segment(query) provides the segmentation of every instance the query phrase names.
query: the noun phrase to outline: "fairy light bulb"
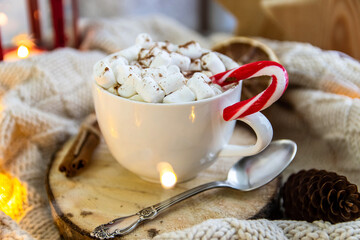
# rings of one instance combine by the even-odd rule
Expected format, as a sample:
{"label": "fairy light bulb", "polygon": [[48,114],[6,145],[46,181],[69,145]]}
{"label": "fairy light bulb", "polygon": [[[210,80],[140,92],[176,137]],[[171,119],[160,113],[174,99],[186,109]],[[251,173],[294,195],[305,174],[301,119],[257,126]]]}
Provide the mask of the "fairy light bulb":
{"label": "fairy light bulb", "polygon": [[17,53],[18,57],[24,59],[22,58],[27,58],[29,56],[30,52],[29,48],[28,47],[24,45],[20,45],[17,50]]}
{"label": "fairy light bulb", "polygon": [[0,172],[0,208],[6,204],[11,198],[13,191],[13,189],[11,179],[8,175],[2,174]]}
{"label": "fairy light bulb", "polygon": [[24,212],[24,207],[27,202],[26,193],[26,189],[17,178],[13,178],[6,174],[0,172],[0,210],[13,219],[16,220],[20,219]]}

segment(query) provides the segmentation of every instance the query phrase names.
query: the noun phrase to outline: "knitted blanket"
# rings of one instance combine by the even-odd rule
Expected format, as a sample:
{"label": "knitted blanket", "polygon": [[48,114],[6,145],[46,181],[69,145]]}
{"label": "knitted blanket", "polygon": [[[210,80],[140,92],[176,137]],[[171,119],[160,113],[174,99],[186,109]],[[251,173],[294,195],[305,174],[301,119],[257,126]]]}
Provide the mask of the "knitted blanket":
{"label": "knitted blanket", "polygon": [[[0,63],[0,173],[5,172],[19,179],[26,188],[26,199],[22,216],[13,220],[0,210],[0,239],[61,239],[50,214],[44,183],[47,166],[58,145],[77,132],[81,120],[94,110],[91,97],[90,84],[92,80],[92,65],[107,54],[131,45],[138,33],[147,32],[156,40],[168,40],[175,43],[182,43],[192,40],[198,41],[204,46],[209,47],[213,42],[169,19],[159,16],[150,18],[101,20],[87,23],[88,28],[82,47],[85,51],[64,48],[21,61]],[[284,173],[285,179],[289,174],[304,169],[315,168],[329,170],[348,177],[349,181],[360,186],[360,117],[360,63],[344,54],[333,51],[323,51],[311,45],[302,43],[273,41],[260,39],[274,49],[289,73],[290,87],[280,101],[263,112],[270,120],[274,128],[274,138],[290,138],[298,143],[298,153],[294,161]],[[254,220],[242,220],[231,218],[209,220],[185,230],[157,235],[155,239],[360,239],[360,220],[336,224],[320,221],[310,223],[301,221],[283,220],[272,221],[264,219]]]}

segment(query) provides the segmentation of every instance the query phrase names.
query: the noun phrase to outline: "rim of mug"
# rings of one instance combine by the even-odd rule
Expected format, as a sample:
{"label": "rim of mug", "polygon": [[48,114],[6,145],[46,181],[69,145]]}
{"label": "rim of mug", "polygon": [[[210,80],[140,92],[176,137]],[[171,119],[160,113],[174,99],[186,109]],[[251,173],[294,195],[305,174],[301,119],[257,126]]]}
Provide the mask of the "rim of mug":
{"label": "rim of mug", "polygon": [[205,103],[217,100],[218,99],[226,96],[230,94],[241,85],[242,85],[240,80],[240,82],[234,86],[228,89],[222,93],[209,98],[194,101],[177,103],[153,103],[137,101],[115,95],[97,84],[95,80],[91,83],[102,92],[109,95],[112,98],[117,99],[120,101],[122,101],[144,105],[155,106],[178,106],[191,105]]}

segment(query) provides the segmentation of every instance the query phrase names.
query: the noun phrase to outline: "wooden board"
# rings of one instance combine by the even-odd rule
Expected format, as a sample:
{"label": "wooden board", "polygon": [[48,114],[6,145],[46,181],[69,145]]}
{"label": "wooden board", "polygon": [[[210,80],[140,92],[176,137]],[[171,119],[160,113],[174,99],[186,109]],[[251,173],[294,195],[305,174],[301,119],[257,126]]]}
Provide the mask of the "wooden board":
{"label": "wooden board", "polygon": [[[92,239],[89,233],[97,226],[118,217],[133,214],[144,208],[157,203],[186,190],[206,182],[225,179],[228,170],[237,159],[231,158],[220,158],[209,168],[201,173],[194,179],[184,183],[178,184],[175,188],[166,190],[158,184],[146,182],[123,168],[111,155],[103,141],[94,153],[93,159],[88,167],[76,177],[68,178],[58,171],[58,167],[72,140],[69,140],[55,156],[48,172],[47,183],[48,194],[54,220],[58,227],[63,239]],[[143,224],[130,234],[120,239],[150,239],[156,235],[166,232],[184,229],[200,223],[208,219],[231,217],[242,219],[268,217],[278,210],[277,197],[280,181],[278,178],[267,185],[255,191],[245,193],[228,189],[213,189],[195,196],[182,202],[171,208],[153,220]],[[252,134],[243,128],[237,126],[231,142],[242,144],[254,141]],[[238,138],[243,132],[246,138]]]}
{"label": "wooden board", "polygon": [[272,39],[307,42],[324,49],[330,49],[344,52],[355,58],[360,59],[360,1],[358,0],[259,0],[216,0],[226,9],[237,18],[237,27],[235,31],[237,35],[246,36],[260,36]]}

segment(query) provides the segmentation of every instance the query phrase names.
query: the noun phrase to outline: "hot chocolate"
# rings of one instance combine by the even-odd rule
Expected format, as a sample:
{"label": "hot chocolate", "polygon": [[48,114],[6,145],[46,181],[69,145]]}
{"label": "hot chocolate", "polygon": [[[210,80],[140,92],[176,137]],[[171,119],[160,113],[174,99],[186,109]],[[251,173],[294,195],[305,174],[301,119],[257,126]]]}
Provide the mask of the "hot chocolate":
{"label": "hot chocolate", "polygon": [[209,98],[222,93],[224,89],[218,85],[212,83],[209,77],[221,72],[238,67],[238,64],[228,57],[224,55],[202,48],[196,41],[191,41],[182,45],[177,45],[167,42],[154,42],[148,34],[143,33],[137,36],[135,45],[120,51],[112,54],[97,62],[94,67],[94,77],[98,85],[110,92],[121,97],[127,98],[131,100],[155,103],[177,103],[194,101]]}

